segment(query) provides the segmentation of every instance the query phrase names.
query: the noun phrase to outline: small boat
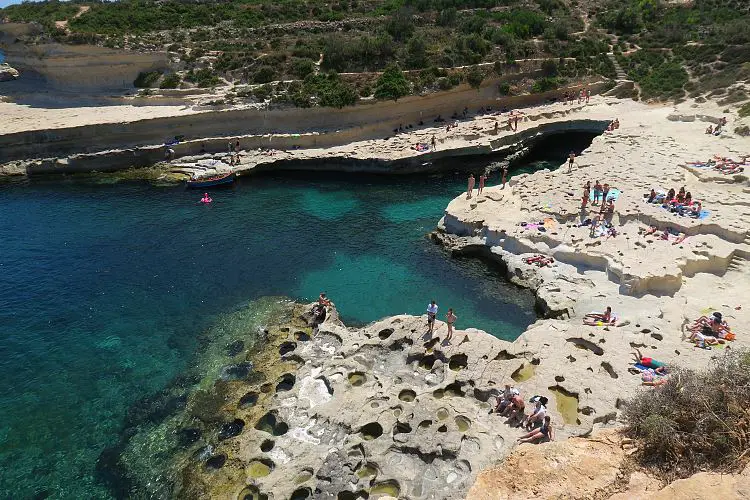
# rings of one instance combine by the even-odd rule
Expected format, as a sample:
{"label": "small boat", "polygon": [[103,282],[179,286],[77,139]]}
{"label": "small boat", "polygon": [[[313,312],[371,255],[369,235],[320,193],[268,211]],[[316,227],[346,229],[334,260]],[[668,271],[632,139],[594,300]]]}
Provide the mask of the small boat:
{"label": "small boat", "polygon": [[187,181],[187,188],[205,188],[231,184],[236,180],[236,175],[233,171],[229,173],[208,177],[194,179]]}

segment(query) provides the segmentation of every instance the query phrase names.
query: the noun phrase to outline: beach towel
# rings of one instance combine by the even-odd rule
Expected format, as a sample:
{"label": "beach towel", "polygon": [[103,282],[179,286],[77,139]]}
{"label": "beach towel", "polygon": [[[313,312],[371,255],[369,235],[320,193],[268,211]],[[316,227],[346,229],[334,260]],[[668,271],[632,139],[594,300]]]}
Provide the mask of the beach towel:
{"label": "beach towel", "polygon": [[708,210],[702,210],[697,218],[697,219],[701,220],[705,219],[710,216],[710,211]]}
{"label": "beach towel", "polygon": [[[621,193],[618,189],[614,188],[610,188],[607,194],[607,200],[611,200],[616,201],[619,197]],[[592,189],[589,196],[589,199],[592,203],[594,200],[594,196],[593,189]]]}

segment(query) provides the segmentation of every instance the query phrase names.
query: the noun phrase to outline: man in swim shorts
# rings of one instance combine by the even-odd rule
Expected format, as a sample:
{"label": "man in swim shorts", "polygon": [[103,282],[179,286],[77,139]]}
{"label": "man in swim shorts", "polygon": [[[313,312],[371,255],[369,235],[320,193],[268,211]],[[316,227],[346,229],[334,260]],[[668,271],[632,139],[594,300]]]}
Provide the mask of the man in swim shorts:
{"label": "man in swim shorts", "polygon": [[575,154],[573,151],[571,151],[568,158],[568,165],[569,167],[568,172],[569,174],[572,170],[573,165],[575,160],[576,155]]}
{"label": "man in swim shorts", "polygon": [[438,311],[438,306],[433,299],[430,304],[429,303],[427,308],[428,326],[428,334],[432,334],[434,330],[434,324],[436,319],[436,315]]}
{"label": "man in swim shorts", "polygon": [[452,308],[449,308],[448,312],[446,316],[446,321],[448,330],[448,334],[445,341],[449,342],[452,337],[453,333],[453,326],[455,322],[458,318],[454,313]]}

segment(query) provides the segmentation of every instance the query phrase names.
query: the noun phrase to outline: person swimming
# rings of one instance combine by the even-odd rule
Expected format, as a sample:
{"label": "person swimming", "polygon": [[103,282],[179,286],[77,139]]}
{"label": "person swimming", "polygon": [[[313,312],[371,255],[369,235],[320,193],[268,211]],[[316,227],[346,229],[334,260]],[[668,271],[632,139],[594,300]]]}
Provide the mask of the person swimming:
{"label": "person swimming", "polygon": [[207,194],[209,193],[204,193],[204,194],[203,198],[200,199],[201,203],[208,204],[212,202],[213,201],[211,197]]}

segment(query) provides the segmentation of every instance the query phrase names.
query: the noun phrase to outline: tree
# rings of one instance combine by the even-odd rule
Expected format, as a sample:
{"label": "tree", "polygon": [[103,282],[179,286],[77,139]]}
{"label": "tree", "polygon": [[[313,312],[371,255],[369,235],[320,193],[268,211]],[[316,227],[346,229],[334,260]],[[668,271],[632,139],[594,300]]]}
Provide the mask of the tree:
{"label": "tree", "polygon": [[253,75],[253,79],[254,83],[268,83],[272,81],[276,78],[277,74],[275,69],[270,66],[261,66]]}
{"label": "tree", "polygon": [[295,59],[292,65],[292,70],[295,76],[296,76],[300,79],[304,79],[308,75],[315,71],[315,63],[309,59],[306,58],[302,59]]}
{"label": "tree", "polygon": [[472,67],[467,70],[466,75],[466,80],[472,88],[479,88],[483,80],[483,76],[478,67]]}
{"label": "tree", "polygon": [[411,9],[403,7],[390,17],[386,24],[386,30],[396,41],[405,41],[411,36],[414,30],[413,15]]}
{"label": "tree", "polygon": [[407,45],[407,65],[411,68],[419,69],[425,67],[427,64],[427,56],[426,49],[427,45],[422,35],[412,36]]}
{"label": "tree", "polygon": [[387,67],[376,83],[375,93],[375,97],[379,99],[392,99],[396,100],[401,97],[409,95],[411,90],[409,82],[407,81],[398,65],[393,64]]}

